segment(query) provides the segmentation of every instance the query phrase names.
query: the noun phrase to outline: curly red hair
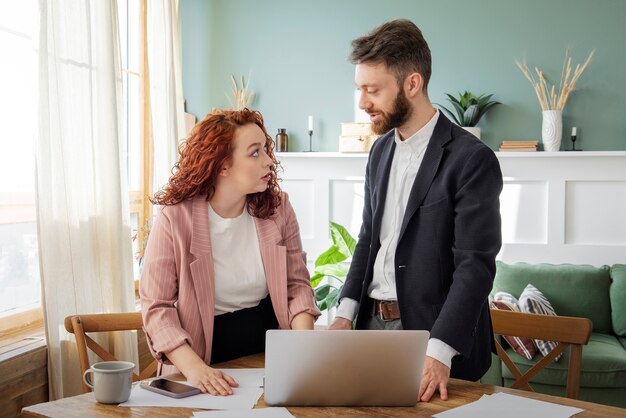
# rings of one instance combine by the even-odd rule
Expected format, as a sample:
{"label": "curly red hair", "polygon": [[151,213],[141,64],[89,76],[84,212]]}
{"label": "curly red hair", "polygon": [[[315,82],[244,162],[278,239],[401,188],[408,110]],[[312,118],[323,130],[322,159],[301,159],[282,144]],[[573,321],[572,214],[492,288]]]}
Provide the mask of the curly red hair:
{"label": "curly red hair", "polygon": [[274,163],[271,167],[271,178],[265,191],[247,195],[247,201],[248,211],[255,217],[266,219],[274,214],[281,201],[277,170],[279,164],[273,152],[273,143],[264,126],[263,118],[260,112],[247,109],[237,111],[220,110],[211,112],[199,123],[194,127],[189,137],[179,145],[179,159],[172,170],[173,174],[164,188],[156,193],[151,200],[152,204],[167,205],[174,205],[182,201],[200,196],[206,196],[206,200],[210,200],[214,194],[216,182],[221,168],[231,162],[234,149],[234,139],[237,128],[249,124],[256,124],[263,132],[265,136],[265,150]]}

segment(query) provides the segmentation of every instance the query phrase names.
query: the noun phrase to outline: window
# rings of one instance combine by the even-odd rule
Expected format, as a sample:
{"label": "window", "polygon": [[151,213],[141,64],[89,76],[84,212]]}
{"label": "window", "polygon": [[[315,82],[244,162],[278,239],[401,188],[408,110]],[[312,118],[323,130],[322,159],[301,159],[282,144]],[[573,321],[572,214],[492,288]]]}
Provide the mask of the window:
{"label": "window", "polygon": [[34,142],[37,126],[37,57],[33,35],[37,17],[37,2],[32,0],[17,2],[2,2],[0,6],[0,50],[6,58],[0,68],[0,113],[2,120],[0,129],[0,337],[28,323],[41,321],[41,299],[35,197],[35,163]]}
{"label": "window", "polygon": [[[0,50],[6,58],[0,68],[0,113],[2,120],[0,127],[0,337],[30,325],[42,326],[41,294],[35,196],[35,140],[37,131],[38,85],[37,39],[33,39],[38,17],[37,0],[25,0],[17,2],[0,2]],[[137,254],[144,239],[142,226],[149,217],[146,193],[150,190],[144,173],[145,145],[144,89],[144,44],[146,0],[119,0],[118,4],[123,90],[123,133],[126,147],[130,210],[133,230],[139,232],[133,242],[133,251]],[[135,260],[134,278],[138,280],[138,264]]]}
{"label": "window", "polygon": [[144,63],[144,32],[142,24],[142,16],[145,10],[145,0],[124,0],[118,2],[118,14],[120,33],[121,58],[123,83],[124,123],[123,133],[126,142],[127,166],[131,225],[133,232],[133,253],[135,254],[134,271],[135,280],[139,279],[139,268],[138,259],[142,250],[142,244],[144,240],[146,220],[150,216],[146,214],[145,207],[147,202],[146,196],[149,191],[144,173],[144,161],[150,161],[143,156],[145,152],[144,139],[144,106],[147,102],[144,98],[144,80],[143,75]]}

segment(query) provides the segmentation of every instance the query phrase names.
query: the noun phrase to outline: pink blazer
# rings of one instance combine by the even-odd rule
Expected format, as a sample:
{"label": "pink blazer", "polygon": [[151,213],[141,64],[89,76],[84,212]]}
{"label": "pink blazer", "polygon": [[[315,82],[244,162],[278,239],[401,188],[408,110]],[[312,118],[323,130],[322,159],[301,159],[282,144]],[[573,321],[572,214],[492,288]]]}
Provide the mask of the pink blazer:
{"label": "pink blazer", "polygon": [[[144,256],[144,263],[139,287],[144,325],[150,350],[154,357],[162,363],[158,374],[170,374],[178,371],[164,355],[186,342],[208,365],[211,355],[214,315],[214,274],[208,216],[208,203],[205,196],[164,207],[152,229]],[[281,329],[289,329],[292,318],[303,311],[317,317],[321,314],[316,305],[306,264],[306,256],[302,248],[298,224],[287,194],[282,193],[282,202],[275,215],[268,219],[254,218],[257,230],[265,273],[273,308]]]}

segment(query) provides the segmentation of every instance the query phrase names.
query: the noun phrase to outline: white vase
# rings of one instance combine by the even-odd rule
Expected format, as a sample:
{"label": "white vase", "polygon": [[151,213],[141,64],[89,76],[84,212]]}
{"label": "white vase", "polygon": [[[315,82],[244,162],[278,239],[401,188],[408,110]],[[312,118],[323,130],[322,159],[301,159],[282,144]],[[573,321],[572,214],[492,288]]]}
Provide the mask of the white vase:
{"label": "white vase", "polygon": [[559,151],[562,137],[562,111],[556,110],[547,110],[542,112],[542,140],[544,148],[544,151],[551,152]]}
{"label": "white vase", "polygon": [[469,132],[475,136],[479,139],[481,138],[481,129],[477,127],[461,127],[464,129]]}

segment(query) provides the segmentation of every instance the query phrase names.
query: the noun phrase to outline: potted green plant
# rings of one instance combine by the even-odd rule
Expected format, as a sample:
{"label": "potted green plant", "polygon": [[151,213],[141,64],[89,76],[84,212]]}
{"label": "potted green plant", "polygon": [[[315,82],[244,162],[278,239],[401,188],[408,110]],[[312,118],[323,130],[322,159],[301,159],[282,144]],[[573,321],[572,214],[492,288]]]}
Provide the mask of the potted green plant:
{"label": "potted green plant", "polygon": [[[321,311],[333,308],[338,305],[338,301],[348,270],[344,262],[353,255],[356,244],[356,240],[351,235],[344,227],[334,222],[330,222],[330,231],[333,244],[316,259],[314,273],[310,280],[315,292],[315,296],[318,307]],[[335,280],[322,284],[323,278],[331,278]],[[336,279],[339,285],[332,284]]]}
{"label": "potted green plant", "polygon": [[441,104],[435,103],[453,119],[455,123],[464,128],[480,139],[480,128],[477,128],[476,126],[485,113],[494,106],[501,103],[496,101],[491,101],[492,94],[486,95],[475,96],[468,90],[463,93],[459,93],[459,99],[446,93],[448,101],[453,105],[456,115],[450,110]]}

